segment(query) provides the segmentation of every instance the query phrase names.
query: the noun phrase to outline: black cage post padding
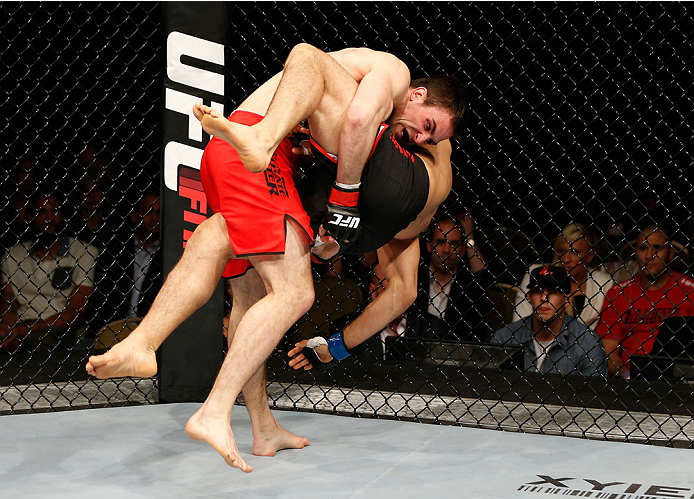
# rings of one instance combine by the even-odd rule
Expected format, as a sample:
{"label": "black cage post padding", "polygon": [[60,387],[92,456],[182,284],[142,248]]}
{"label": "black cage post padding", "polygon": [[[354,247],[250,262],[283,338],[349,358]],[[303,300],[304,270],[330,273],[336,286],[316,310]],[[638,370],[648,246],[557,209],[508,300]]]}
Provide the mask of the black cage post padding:
{"label": "black cage post padding", "polygon": [[[171,2],[163,5],[164,15],[164,47],[167,65],[163,73],[164,95],[162,102],[162,171],[164,272],[168,272],[179,260],[185,243],[197,226],[211,213],[200,180],[200,157],[208,138],[192,115],[192,102],[198,100],[207,104],[224,101],[224,49],[227,37],[228,6],[224,3]],[[160,400],[167,402],[201,401],[205,399],[214,382],[223,357],[222,344],[223,289],[220,283],[210,300],[172,333],[159,349],[159,368]],[[187,289],[180,289],[179,293],[185,296]],[[200,59],[208,64],[201,68]]]}

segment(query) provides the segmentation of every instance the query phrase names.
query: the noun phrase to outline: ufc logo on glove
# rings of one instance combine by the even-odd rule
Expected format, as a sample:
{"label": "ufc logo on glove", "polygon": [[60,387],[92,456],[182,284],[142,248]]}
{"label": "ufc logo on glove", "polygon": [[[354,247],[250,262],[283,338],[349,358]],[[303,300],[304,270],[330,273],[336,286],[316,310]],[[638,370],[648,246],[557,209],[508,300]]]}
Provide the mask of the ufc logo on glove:
{"label": "ufc logo on glove", "polygon": [[358,227],[360,222],[360,217],[352,216],[344,216],[338,213],[333,213],[333,219],[328,223],[335,226],[352,228],[353,229]]}

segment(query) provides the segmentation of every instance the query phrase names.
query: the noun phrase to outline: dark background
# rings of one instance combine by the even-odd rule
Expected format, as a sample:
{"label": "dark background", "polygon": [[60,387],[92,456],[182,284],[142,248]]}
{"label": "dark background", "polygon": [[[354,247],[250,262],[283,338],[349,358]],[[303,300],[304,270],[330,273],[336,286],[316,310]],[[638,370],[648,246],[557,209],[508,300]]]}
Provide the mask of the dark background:
{"label": "dark background", "polygon": [[[692,158],[692,25],[691,4],[503,3],[246,3],[232,4],[229,70],[232,82],[229,95],[238,100],[278,70],[292,45],[304,41],[328,50],[358,45],[390,51],[409,64],[413,77],[444,72],[456,74],[469,84],[471,98],[469,132],[454,146],[453,161],[459,178],[454,192],[482,227],[508,226],[520,228],[535,239],[540,251],[570,221],[596,222],[602,229],[608,218],[605,207],[629,229],[645,215],[644,198],[652,191],[662,211],[680,228],[691,232],[692,182],[686,177]],[[29,152],[52,179],[70,187],[74,158],[91,142],[118,167],[111,197],[117,199],[141,192],[145,183],[158,184],[161,152],[158,125],[160,117],[163,59],[160,3],[23,4],[6,2],[2,4],[2,105],[2,166],[7,171]]]}

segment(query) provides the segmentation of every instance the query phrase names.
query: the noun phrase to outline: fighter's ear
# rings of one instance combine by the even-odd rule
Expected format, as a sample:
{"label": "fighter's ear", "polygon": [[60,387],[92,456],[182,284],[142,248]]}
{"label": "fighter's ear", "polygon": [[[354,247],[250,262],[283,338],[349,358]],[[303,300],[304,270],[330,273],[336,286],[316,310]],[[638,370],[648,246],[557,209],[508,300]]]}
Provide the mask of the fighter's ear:
{"label": "fighter's ear", "polygon": [[418,87],[414,89],[413,89],[410,94],[410,100],[413,101],[422,101],[422,102],[426,101],[427,94],[428,92],[426,88],[424,87]]}

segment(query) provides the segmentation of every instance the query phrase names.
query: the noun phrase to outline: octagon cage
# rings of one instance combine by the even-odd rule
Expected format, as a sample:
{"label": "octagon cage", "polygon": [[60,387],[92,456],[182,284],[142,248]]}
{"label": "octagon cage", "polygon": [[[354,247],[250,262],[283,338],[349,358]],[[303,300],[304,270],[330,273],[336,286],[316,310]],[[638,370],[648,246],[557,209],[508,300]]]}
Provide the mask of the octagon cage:
{"label": "octagon cage", "polygon": [[[363,46],[392,53],[408,65],[413,79],[441,73],[456,75],[467,87],[470,98],[464,134],[452,142],[453,188],[426,232],[421,233],[417,298],[411,306],[330,371],[295,371],[287,365],[287,352],[297,341],[345,329],[386,287],[376,253],[344,257],[328,265],[313,265],[316,299],[312,308],[290,329],[268,361],[268,397],[272,408],[690,447],[694,446],[694,353],[692,253],[694,190],[692,186],[692,6],[685,3],[456,3],[245,2],[223,4],[225,18],[210,21],[224,26],[222,64],[183,56],[180,62],[224,75],[220,101],[227,115],[268,78],[280,71],[292,47],[304,41],[326,51]],[[118,343],[140,323],[194,227],[167,221],[189,169],[188,189],[199,184],[199,164],[178,170],[178,191],[167,183],[165,116],[171,75],[167,73],[167,19],[173,9],[195,9],[188,3],[1,3],[2,51],[2,197],[2,347],[0,351],[0,414],[10,414],[167,402],[161,377],[96,380],[85,373],[86,358]],[[564,323],[555,337],[547,337],[540,308],[558,290],[543,284],[564,276],[568,289],[558,297]],[[209,346],[222,361],[226,325],[221,313],[211,315]],[[228,314],[233,302],[225,282],[211,300]],[[168,247],[176,254],[170,266],[162,258]]]}

